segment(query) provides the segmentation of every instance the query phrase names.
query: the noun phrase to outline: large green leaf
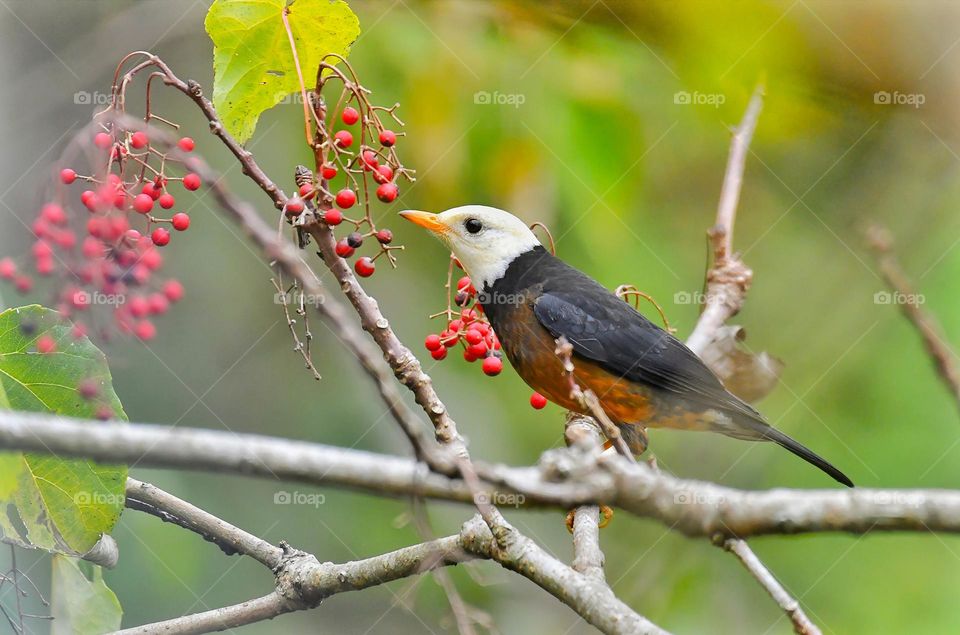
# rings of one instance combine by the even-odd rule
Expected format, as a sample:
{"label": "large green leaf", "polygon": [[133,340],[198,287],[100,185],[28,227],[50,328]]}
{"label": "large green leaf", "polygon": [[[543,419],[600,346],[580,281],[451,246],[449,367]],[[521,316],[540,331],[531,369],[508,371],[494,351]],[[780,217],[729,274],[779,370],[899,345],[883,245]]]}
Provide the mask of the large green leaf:
{"label": "large green leaf", "polygon": [[[0,539],[13,544],[75,555],[84,555],[114,526],[123,508],[126,466],[103,466],[92,461],[60,458],[52,454],[9,453],[0,453]],[[72,417],[93,418],[101,409],[109,409],[113,417],[126,420],[126,416],[114,390],[105,357],[86,337],[76,338],[71,333],[71,325],[54,311],[34,305],[0,312],[0,408],[28,411],[51,412]],[[84,399],[78,391],[81,382],[98,386],[95,398]],[[56,346],[54,352],[38,353],[36,343],[41,338],[51,338]]]}
{"label": "large green leaf", "polygon": [[64,556],[53,556],[52,593],[52,635],[98,635],[118,630],[121,622],[122,610],[116,595],[103,583],[101,568]]}
{"label": "large green leaf", "polygon": [[301,90],[288,37],[282,21],[282,11],[289,4],[289,22],[302,72],[308,88],[313,84],[322,56],[333,53],[346,56],[351,45],[359,34],[359,21],[348,5],[341,0],[297,0],[289,3],[285,0],[215,0],[207,13],[204,26],[214,44],[214,78],[213,103],[227,130],[242,143],[251,138],[260,114]]}

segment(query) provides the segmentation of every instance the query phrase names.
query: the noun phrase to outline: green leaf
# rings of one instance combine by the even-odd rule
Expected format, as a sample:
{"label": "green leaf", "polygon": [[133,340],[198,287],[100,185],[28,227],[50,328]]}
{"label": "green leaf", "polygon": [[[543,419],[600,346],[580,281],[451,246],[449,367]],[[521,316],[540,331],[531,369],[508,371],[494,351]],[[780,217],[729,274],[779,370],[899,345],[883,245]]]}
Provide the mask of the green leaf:
{"label": "green leaf", "polygon": [[[0,537],[6,542],[29,548],[38,548],[74,555],[84,555],[115,525],[123,508],[127,467],[101,465],[89,460],[62,459],[52,454],[9,453],[0,453]],[[71,333],[71,325],[54,311],[33,305],[0,312],[0,407],[17,410],[55,413],[72,417],[93,418],[99,408],[109,407],[115,418],[127,419],[113,386],[105,355],[85,337],[75,338]],[[77,389],[82,380],[98,385],[98,395],[92,400],[83,399]],[[55,351],[43,354],[36,352],[36,341],[41,337],[51,337],[55,343]]]}
{"label": "green leaf", "polygon": [[[300,86],[288,36],[282,20],[282,12],[288,4],[285,0],[215,0],[207,13],[204,26],[214,45],[214,78],[213,103],[226,129],[242,143],[251,137],[261,114],[294,93],[299,93]],[[308,88],[312,87],[322,56],[335,53],[345,57],[360,31],[358,18],[343,0],[295,0],[289,4],[289,19],[303,76]]]}
{"label": "green leaf", "polygon": [[[97,635],[118,630],[121,622],[122,610],[116,595],[107,587],[102,578],[102,569],[67,557],[54,555],[53,560],[52,595],[52,635]],[[90,570],[89,576],[83,572],[82,567]]]}

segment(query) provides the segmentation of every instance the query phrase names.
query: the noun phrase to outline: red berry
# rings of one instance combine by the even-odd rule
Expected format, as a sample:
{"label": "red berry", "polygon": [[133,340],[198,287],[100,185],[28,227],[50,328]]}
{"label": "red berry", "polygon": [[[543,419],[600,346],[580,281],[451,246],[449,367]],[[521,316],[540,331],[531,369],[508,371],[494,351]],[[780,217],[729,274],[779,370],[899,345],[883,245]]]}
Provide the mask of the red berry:
{"label": "red berry", "polygon": [[150,312],[150,305],[148,300],[142,296],[133,296],[130,300],[127,306],[129,312],[133,317],[140,318],[144,317]]}
{"label": "red berry", "polygon": [[15,279],[14,283],[16,290],[21,293],[25,293],[29,292],[32,288],[33,284],[32,279],[26,276],[19,276]]}
{"label": "red berry", "polygon": [[158,199],[161,194],[160,190],[157,188],[153,182],[148,182],[144,184],[142,189],[142,193],[148,195],[155,200]]}
{"label": "red berry", "polygon": [[170,302],[178,302],[184,295],[184,289],[181,283],[176,280],[169,280],[164,284],[163,289],[164,294]]}
{"label": "red berry", "polygon": [[95,135],[94,140],[94,144],[101,149],[105,149],[110,147],[113,143],[113,139],[111,135],[105,132],[100,132]]}
{"label": "red berry", "polygon": [[471,354],[477,357],[483,357],[486,353],[488,349],[487,345],[485,341],[482,341],[476,344],[472,344],[466,348],[471,352]]}
{"label": "red berry", "polygon": [[435,360],[439,361],[444,359],[447,355],[447,348],[443,347],[436,350],[431,351],[431,357]]}
{"label": "red berry", "polygon": [[337,167],[333,165],[329,164],[325,164],[322,168],[321,173],[323,178],[327,180],[335,178],[338,172]]}
{"label": "red berry", "polygon": [[374,274],[375,268],[375,264],[371,258],[366,256],[358,259],[355,264],[355,270],[358,275],[362,277],[368,277]]}
{"label": "red berry", "polygon": [[43,276],[47,276],[54,272],[55,266],[53,259],[49,257],[38,259],[36,263],[36,270],[39,275]]}
{"label": "red berry", "polygon": [[97,196],[95,192],[91,190],[85,190],[81,195],[80,199],[84,206],[88,208],[91,212],[96,210],[98,206],[99,201]]}
{"label": "red berry", "polygon": [[61,170],[60,175],[61,182],[68,185],[73,183],[76,179],[77,175],[75,171],[66,167],[65,169]]}
{"label": "red berry", "polygon": [[440,333],[441,340],[445,347],[450,348],[456,345],[458,341],[457,333],[446,330]]}
{"label": "red berry", "polygon": [[53,249],[50,244],[42,240],[41,240],[34,243],[32,249],[32,253],[37,259],[48,258],[53,255]]}
{"label": "red berry", "polygon": [[379,137],[380,143],[384,146],[389,147],[393,146],[396,142],[396,134],[392,131],[386,129],[380,132]]}
{"label": "red berry", "polygon": [[337,132],[334,136],[335,144],[342,148],[346,148],[351,146],[353,142],[353,135],[348,131],[342,130]]}
{"label": "red berry", "polygon": [[299,187],[298,192],[301,197],[305,199],[311,198],[315,193],[313,185],[310,183],[305,183]]}
{"label": "red berry", "polygon": [[479,344],[484,341],[484,337],[478,330],[474,329],[468,329],[465,334],[465,339],[467,343],[471,345],[475,345]]}
{"label": "red berry", "polygon": [[152,293],[148,299],[150,313],[156,315],[161,315],[167,312],[169,308],[169,301],[163,293]]}
{"label": "red berry", "polygon": [[341,117],[344,123],[348,125],[353,125],[359,120],[360,116],[358,111],[354,107],[346,106],[342,112]]}
{"label": "red berry", "polygon": [[164,193],[157,198],[158,204],[164,209],[171,209],[175,204],[175,199],[172,195],[168,193]]}
{"label": "red berry", "polygon": [[173,215],[172,220],[172,224],[175,230],[180,231],[185,231],[190,225],[190,217],[185,213],[181,212]]}
{"label": "red berry", "polygon": [[337,242],[335,250],[338,256],[342,258],[348,258],[353,255],[355,249],[349,245],[345,239],[341,239],[341,240]]}
{"label": "red berry", "polygon": [[135,335],[142,340],[152,340],[156,335],[156,328],[154,324],[147,320],[141,320],[136,325],[134,329]]}
{"label": "red berry", "polygon": [[503,364],[501,359],[495,356],[485,357],[483,362],[482,369],[484,373],[489,376],[497,376],[502,370]]}
{"label": "red berry", "polygon": [[372,174],[375,181],[380,184],[389,182],[393,178],[394,172],[388,165],[383,164],[378,166]]}
{"label": "red berry", "polygon": [[95,413],[95,417],[99,420],[104,421],[108,421],[114,417],[114,412],[110,407],[105,405],[100,405],[97,409]]}
{"label": "red berry", "polygon": [[365,150],[362,154],[362,161],[366,170],[374,170],[378,167],[379,163],[377,155],[374,151],[370,150]]}
{"label": "red berry", "polygon": [[391,243],[393,239],[393,235],[391,230],[387,229],[380,229],[376,234],[376,238],[378,242],[385,245]]}
{"label": "red berry", "polygon": [[37,352],[44,354],[51,353],[56,350],[56,342],[50,335],[43,335],[37,339],[36,344]]}
{"label": "red berry", "polygon": [[188,190],[192,191],[196,190],[200,187],[201,183],[201,179],[197,174],[193,173],[187,173],[183,178],[183,186]]}
{"label": "red berry", "polygon": [[78,322],[79,323],[75,323],[71,329],[71,336],[75,339],[79,340],[86,336],[87,332],[86,328],[83,324]]}
{"label": "red berry", "polygon": [[453,332],[458,332],[462,328],[463,324],[461,320],[456,319],[451,321],[450,321],[448,325],[448,329]]}
{"label": "red berry", "polygon": [[184,152],[192,152],[195,147],[195,143],[193,139],[189,137],[184,137],[179,140],[177,144],[180,149]]}
{"label": "red berry", "polygon": [[376,193],[378,199],[385,203],[389,203],[395,200],[398,194],[398,186],[391,182],[382,184],[377,188]]}
{"label": "red berry", "polygon": [[463,353],[464,360],[471,363],[475,362],[478,358],[467,347]]}
{"label": "red berry", "polygon": [[132,205],[134,210],[141,214],[148,214],[152,209],[154,204],[154,200],[149,194],[139,194],[134,199]]}
{"label": "red berry", "polygon": [[543,395],[538,392],[533,392],[530,398],[530,404],[534,409],[539,410],[544,408],[547,404],[547,399]]}
{"label": "red berry", "polygon": [[61,206],[54,203],[47,203],[41,210],[40,217],[49,222],[57,225],[65,223],[68,219],[64,210]]}
{"label": "red berry", "polygon": [[355,192],[348,188],[344,188],[337,193],[335,199],[337,206],[343,209],[348,209],[356,203],[357,197]]}
{"label": "red berry", "polygon": [[151,239],[154,244],[161,247],[167,245],[170,241],[170,232],[165,228],[159,227],[154,230],[151,235]]}
{"label": "red berry", "polygon": [[287,200],[285,207],[285,213],[289,216],[297,216],[303,212],[304,206],[303,201],[300,199],[295,197]]}
{"label": "red berry", "polygon": [[16,265],[11,258],[0,259],[0,278],[10,280],[16,275]]}
{"label": "red berry", "polygon": [[465,324],[474,321],[477,317],[477,312],[471,309],[464,309],[461,313],[461,318]]}
{"label": "red berry", "polygon": [[473,287],[471,279],[467,276],[462,276],[458,281],[456,287],[458,291],[462,291],[472,295],[476,293],[476,289]]}
{"label": "red berry", "polygon": [[92,379],[84,379],[78,384],[77,391],[83,399],[89,400],[98,396],[99,392],[99,386],[98,382]]}
{"label": "red berry", "polygon": [[343,215],[341,211],[337,209],[331,209],[324,212],[323,220],[327,224],[331,226],[335,226],[340,224],[343,219]]}
{"label": "red berry", "polygon": [[148,136],[145,132],[141,131],[136,131],[131,135],[130,144],[134,149],[141,149],[147,146],[149,142]]}
{"label": "red berry", "polygon": [[428,351],[434,351],[439,349],[443,347],[441,340],[439,335],[431,334],[426,337],[425,342],[425,346]]}

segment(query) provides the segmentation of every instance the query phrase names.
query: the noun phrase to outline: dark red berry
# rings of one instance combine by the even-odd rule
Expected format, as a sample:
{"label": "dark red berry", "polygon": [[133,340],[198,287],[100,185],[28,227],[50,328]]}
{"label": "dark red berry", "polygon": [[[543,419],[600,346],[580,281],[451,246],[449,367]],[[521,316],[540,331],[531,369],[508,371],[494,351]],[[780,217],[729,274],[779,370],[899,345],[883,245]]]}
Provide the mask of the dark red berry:
{"label": "dark red berry", "polygon": [[77,175],[75,171],[66,167],[65,169],[61,170],[60,175],[61,182],[68,185],[73,183],[76,179]]}
{"label": "dark red berry", "polygon": [[112,419],[114,416],[114,412],[110,407],[105,405],[100,405],[96,411],[95,416],[98,420],[105,421]]}
{"label": "dark red berry", "polygon": [[175,204],[175,199],[172,195],[168,193],[164,193],[157,198],[157,203],[164,209],[171,209]]}
{"label": "dark red berry", "polygon": [[183,184],[185,188],[192,191],[196,190],[200,187],[201,183],[201,179],[197,174],[193,173],[188,173],[183,178]]}
{"label": "dark red berry", "polygon": [[393,235],[391,230],[387,229],[380,229],[376,234],[376,238],[379,243],[386,245],[391,243],[393,239]]}
{"label": "dark red berry", "polygon": [[354,107],[346,106],[342,112],[341,117],[344,123],[348,125],[353,125],[359,120],[360,116],[358,111]]}
{"label": "dark red berry", "polygon": [[356,203],[357,197],[355,192],[347,187],[337,192],[335,199],[337,206],[343,209],[349,209]]}
{"label": "dark red berry", "polygon": [[543,395],[538,392],[533,392],[530,398],[530,405],[535,409],[539,410],[544,408],[547,404],[547,399]]}
{"label": "dark red berry", "polygon": [[457,306],[464,307],[469,303],[471,299],[469,295],[463,292],[458,292],[455,297],[454,301]]}
{"label": "dark red berry", "polygon": [[84,379],[79,382],[77,389],[77,391],[83,399],[88,400],[94,399],[98,396],[100,387],[97,381],[92,379]]}
{"label": "dark red berry", "polygon": [[389,147],[393,146],[396,142],[396,134],[392,131],[386,129],[380,132],[379,137],[380,143],[384,146]]}
{"label": "dark red berry", "polygon": [[337,242],[335,250],[338,256],[344,258],[348,258],[352,256],[355,251],[355,249],[349,245],[345,239],[341,239],[341,240]]}
{"label": "dark red berry", "polygon": [[353,137],[350,131],[342,130],[337,132],[334,136],[335,144],[342,148],[346,148],[351,146],[353,142]]}
{"label": "dark red berry", "polygon": [[340,224],[343,219],[343,215],[341,211],[337,209],[330,209],[326,211],[325,210],[323,218],[325,223],[331,226],[335,226]]}
{"label": "dark red berry", "polygon": [[346,238],[347,244],[355,249],[360,247],[363,243],[363,236],[358,232],[351,232]]}
{"label": "dark red berry", "polygon": [[148,137],[146,133],[142,131],[136,131],[131,135],[130,142],[131,147],[135,149],[141,149],[147,146],[149,142]]}
{"label": "dark red berry", "polygon": [[379,185],[376,191],[377,198],[384,203],[389,203],[394,201],[398,194],[398,189],[397,185],[391,182],[390,182]]}
{"label": "dark red berry", "polygon": [[493,356],[484,358],[482,369],[484,373],[489,376],[496,376],[502,371],[503,365],[502,361],[499,357]]}
{"label": "dark red berry", "polygon": [[371,258],[366,256],[358,259],[355,264],[355,270],[358,275],[362,277],[368,277],[374,274],[375,268],[375,264]]}
{"label": "dark red berry", "polygon": [[189,228],[190,224],[190,217],[185,213],[181,212],[173,215],[172,220],[172,224],[175,230],[180,231],[184,231]]}
{"label": "dark red berry", "polygon": [[289,216],[296,216],[300,215],[303,211],[304,207],[303,201],[298,198],[291,198],[287,200],[285,208],[285,213]]}
{"label": "dark red berry", "polygon": [[170,232],[165,228],[159,227],[152,232],[151,237],[152,242],[157,246],[166,246],[170,241]]}
{"label": "dark red berry", "polygon": [[426,337],[425,342],[425,346],[428,351],[432,351],[437,350],[443,347],[440,336],[435,334],[431,334]]}
{"label": "dark red berry", "polygon": [[193,139],[189,137],[182,137],[178,142],[178,147],[184,152],[192,152],[195,147],[195,143]]}

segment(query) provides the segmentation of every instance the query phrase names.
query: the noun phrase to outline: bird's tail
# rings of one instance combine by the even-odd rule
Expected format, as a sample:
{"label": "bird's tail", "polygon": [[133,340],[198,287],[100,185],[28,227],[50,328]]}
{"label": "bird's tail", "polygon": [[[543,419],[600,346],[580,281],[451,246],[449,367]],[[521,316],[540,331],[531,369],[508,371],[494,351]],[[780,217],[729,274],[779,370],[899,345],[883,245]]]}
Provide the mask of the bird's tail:
{"label": "bird's tail", "polygon": [[853,482],[842,472],[822,457],[795,440],[764,422],[748,416],[738,417],[741,424],[749,428],[754,439],[772,441],[821,470],[840,483],[848,487],[854,487]]}

